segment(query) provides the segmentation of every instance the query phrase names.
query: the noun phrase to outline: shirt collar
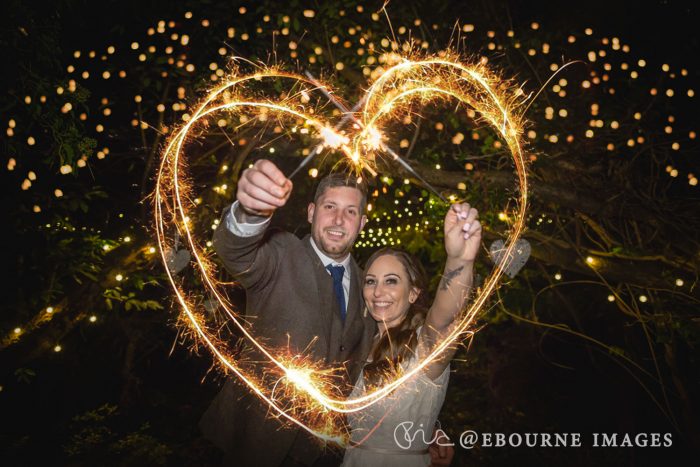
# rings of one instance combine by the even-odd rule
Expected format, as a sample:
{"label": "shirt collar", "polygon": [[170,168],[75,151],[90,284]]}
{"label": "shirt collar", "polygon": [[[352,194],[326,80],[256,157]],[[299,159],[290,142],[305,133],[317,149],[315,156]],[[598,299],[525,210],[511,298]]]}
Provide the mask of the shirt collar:
{"label": "shirt collar", "polygon": [[319,249],[314,240],[313,237],[309,237],[311,245],[322,262],[325,268],[329,265],[341,265],[345,267],[345,271],[349,273],[350,259],[350,254],[347,255],[344,260],[339,262],[334,259],[327,256]]}

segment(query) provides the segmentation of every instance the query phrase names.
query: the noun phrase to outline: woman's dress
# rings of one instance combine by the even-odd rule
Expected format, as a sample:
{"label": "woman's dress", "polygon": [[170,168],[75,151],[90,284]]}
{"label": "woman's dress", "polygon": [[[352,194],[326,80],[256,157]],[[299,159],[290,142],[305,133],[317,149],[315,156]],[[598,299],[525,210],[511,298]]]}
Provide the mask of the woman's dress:
{"label": "woman's dress", "polygon": [[[428,448],[432,441],[433,434],[438,415],[443,404],[449,379],[449,364],[438,378],[431,380],[422,370],[413,376],[387,397],[364,409],[348,415],[348,422],[351,429],[351,442],[345,453],[342,467],[365,467],[370,466],[393,467],[420,467],[430,465]],[[361,373],[350,397],[355,398],[364,394],[364,380]],[[411,371],[420,361],[414,355],[404,366],[405,372]]]}

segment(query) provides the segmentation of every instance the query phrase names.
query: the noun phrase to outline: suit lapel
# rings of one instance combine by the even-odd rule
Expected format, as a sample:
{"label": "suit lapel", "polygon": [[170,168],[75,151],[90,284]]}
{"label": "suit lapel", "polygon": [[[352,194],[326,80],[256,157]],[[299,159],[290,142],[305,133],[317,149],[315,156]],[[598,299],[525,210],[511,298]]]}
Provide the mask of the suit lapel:
{"label": "suit lapel", "polygon": [[362,279],[362,275],[359,268],[353,258],[351,258],[350,263],[350,272],[351,270],[349,297],[347,309],[346,318],[343,329],[343,335],[345,336],[355,324],[359,317],[362,307],[362,300],[360,282]]}
{"label": "suit lapel", "polygon": [[[318,346],[324,350],[330,361],[332,361],[333,354],[334,328],[340,325],[339,312],[337,302],[334,295],[332,280],[320,259],[311,245],[310,240],[310,235],[306,235],[302,240],[302,244],[308,257],[311,262],[314,275],[314,283],[308,285],[316,288],[319,298],[319,309],[313,311],[321,318],[314,326],[315,332],[319,339]],[[334,323],[337,319],[338,323]]]}

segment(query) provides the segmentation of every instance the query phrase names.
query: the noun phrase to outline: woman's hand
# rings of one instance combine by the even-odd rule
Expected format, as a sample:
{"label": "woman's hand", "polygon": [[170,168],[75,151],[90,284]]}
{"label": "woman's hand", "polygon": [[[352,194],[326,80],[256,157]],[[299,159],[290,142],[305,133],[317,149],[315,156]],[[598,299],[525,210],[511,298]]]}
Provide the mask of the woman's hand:
{"label": "woman's hand", "polygon": [[445,246],[448,258],[453,259],[462,260],[468,262],[473,262],[477,255],[480,247],[482,232],[482,228],[478,218],[478,211],[470,206],[468,203],[459,203],[451,206],[446,215],[444,223],[445,239]]}
{"label": "woman's hand", "polygon": [[[478,218],[478,212],[467,203],[452,205],[445,216],[444,226],[447,257],[443,274],[433,304],[428,312],[420,339],[429,353],[451,332],[454,323],[466,305],[472,288],[474,263],[480,247],[482,232],[482,228]],[[443,372],[456,350],[456,346],[451,346],[443,352],[441,357],[427,365],[424,370],[429,377],[436,378]]]}

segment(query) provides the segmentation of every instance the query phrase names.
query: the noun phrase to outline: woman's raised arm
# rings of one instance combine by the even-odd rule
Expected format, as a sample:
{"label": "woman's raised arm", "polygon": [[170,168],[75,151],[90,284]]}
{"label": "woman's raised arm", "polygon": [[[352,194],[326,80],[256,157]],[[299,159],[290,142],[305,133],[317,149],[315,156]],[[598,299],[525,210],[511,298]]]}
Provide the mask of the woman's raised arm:
{"label": "woman's raised arm", "polygon": [[[429,311],[421,333],[420,353],[427,355],[449,332],[452,324],[467,302],[473,283],[473,271],[474,263],[480,247],[482,230],[478,217],[478,212],[467,203],[452,205],[445,216],[444,227],[444,234],[447,257],[442,278],[439,285],[434,301]],[[440,358],[427,367],[426,371],[431,378],[435,378],[440,375],[448,364],[454,354],[456,347],[444,352]]]}

